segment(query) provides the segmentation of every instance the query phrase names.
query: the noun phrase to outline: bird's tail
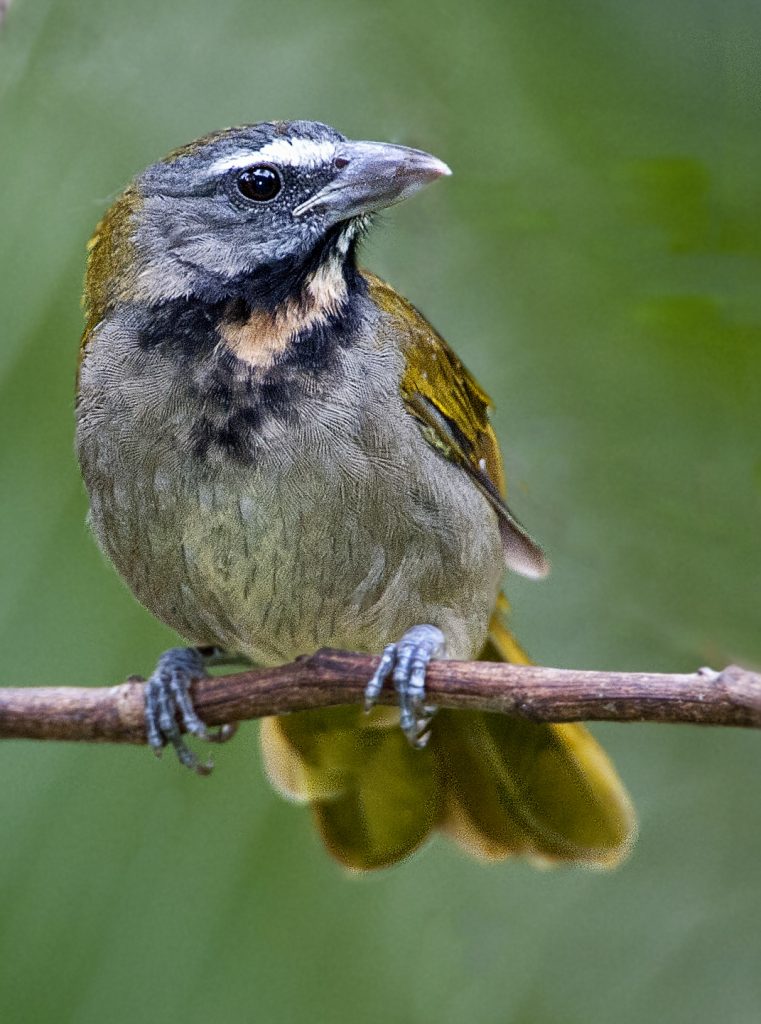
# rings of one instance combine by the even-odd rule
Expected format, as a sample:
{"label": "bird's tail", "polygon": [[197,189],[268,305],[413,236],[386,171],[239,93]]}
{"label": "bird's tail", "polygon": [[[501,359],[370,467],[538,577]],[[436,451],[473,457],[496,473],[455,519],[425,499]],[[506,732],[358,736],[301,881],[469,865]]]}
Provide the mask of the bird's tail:
{"label": "bird's tail", "polygon": [[[442,710],[435,716],[430,742],[424,751],[412,749],[398,726],[396,710],[377,707],[368,717],[355,707],[341,707],[264,720],[261,740],[266,768],[275,787],[286,796],[311,805],[319,833],[330,852],[345,865],[361,871],[390,865],[408,855],[438,827],[472,855],[486,859],[502,859],[514,853],[543,863],[570,862],[606,867],[619,863],[630,847],[636,826],[630,800],[606,754],[583,726],[538,724],[499,714]],[[482,659],[526,663],[530,661],[504,625],[505,599],[500,597]]]}
{"label": "bird's tail", "polygon": [[358,707],[339,707],[265,719],[262,723],[262,751],[267,772],[275,788],[288,798],[310,803],[318,832],[330,853],[349,868],[364,870],[389,866],[409,854],[426,839],[435,825],[442,820],[444,805],[442,779],[436,757],[431,749],[415,750],[410,746],[398,725],[398,714],[393,709],[375,708],[367,717]]}

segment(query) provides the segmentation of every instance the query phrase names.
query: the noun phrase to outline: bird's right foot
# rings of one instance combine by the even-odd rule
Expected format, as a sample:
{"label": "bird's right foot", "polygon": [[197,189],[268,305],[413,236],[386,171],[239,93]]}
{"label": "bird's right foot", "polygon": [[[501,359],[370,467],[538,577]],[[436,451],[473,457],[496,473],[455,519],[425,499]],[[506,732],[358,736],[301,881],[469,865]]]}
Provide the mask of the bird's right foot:
{"label": "bird's right foot", "polygon": [[148,742],[158,757],[166,744],[171,743],[181,763],[198,774],[207,776],[213,768],[213,762],[200,760],[185,742],[182,731],[205,740],[222,741],[231,737],[233,731],[230,726],[222,726],[220,730],[211,733],[195,711],[189,691],[193,680],[207,678],[205,658],[196,648],[173,648],[162,654],[154,671],[145,684],[145,717]]}

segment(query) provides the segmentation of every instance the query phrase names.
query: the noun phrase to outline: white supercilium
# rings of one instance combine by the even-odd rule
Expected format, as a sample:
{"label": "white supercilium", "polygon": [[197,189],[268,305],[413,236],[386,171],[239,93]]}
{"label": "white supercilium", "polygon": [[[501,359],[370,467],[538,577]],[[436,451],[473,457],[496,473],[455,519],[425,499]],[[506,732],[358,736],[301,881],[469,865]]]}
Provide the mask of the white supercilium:
{"label": "white supercilium", "polygon": [[318,166],[331,160],[335,151],[335,143],[327,141],[316,141],[296,138],[290,139],[275,139],[258,150],[240,150],[217,160],[209,168],[209,175],[217,175],[236,168],[243,168],[259,163],[270,163],[308,168]]}

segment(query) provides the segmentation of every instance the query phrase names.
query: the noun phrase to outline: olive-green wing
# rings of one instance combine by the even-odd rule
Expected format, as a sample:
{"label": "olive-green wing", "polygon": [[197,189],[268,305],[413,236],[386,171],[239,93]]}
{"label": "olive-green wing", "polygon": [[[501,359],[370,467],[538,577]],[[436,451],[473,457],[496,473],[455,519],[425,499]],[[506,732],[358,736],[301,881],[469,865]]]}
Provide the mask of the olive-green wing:
{"label": "olive-green wing", "polygon": [[544,577],[550,569],[541,549],[511,513],[504,500],[504,477],[498,444],[488,416],[490,399],[453,351],[418,311],[388,285],[372,275],[365,274],[372,299],[378,307],[395,320],[406,360],[406,368],[401,381],[401,390],[406,407],[419,423],[423,436],[441,455],[462,468],[485,497],[498,516],[507,566],[520,574],[534,578]]}

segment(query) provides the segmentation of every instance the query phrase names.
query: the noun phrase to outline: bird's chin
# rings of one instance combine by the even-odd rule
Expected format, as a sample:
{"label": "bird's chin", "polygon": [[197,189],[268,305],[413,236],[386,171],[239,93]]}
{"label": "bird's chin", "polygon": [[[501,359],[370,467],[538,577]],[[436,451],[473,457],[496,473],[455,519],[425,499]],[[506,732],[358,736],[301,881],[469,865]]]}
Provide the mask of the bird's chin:
{"label": "bird's chin", "polygon": [[366,213],[353,215],[337,222],[340,227],[336,242],[336,249],[341,256],[346,257],[351,249],[358,244],[371,228],[372,216]]}

